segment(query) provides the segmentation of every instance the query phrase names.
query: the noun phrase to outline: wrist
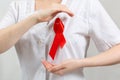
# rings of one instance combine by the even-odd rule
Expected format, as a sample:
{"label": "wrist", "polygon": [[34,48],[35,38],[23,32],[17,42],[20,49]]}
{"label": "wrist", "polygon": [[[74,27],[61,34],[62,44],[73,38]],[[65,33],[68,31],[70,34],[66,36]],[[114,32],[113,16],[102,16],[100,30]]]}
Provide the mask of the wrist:
{"label": "wrist", "polygon": [[45,13],[40,13],[37,11],[31,15],[34,19],[36,22],[36,23],[45,22],[46,21],[45,18],[46,18]]}
{"label": "wrist", "polygon": [[36,14],[31,14],[33,15],[29,16],[29,19],[33,21],[31,22],[34,22],[34,24],[38,24],[40,22]]}
{"label": "wrist", "polygon": [[89,66],[88,65],[87,61],[85,60],[87,59],[82,59],[78,60],[78,65],[80,68],[85,67]]}

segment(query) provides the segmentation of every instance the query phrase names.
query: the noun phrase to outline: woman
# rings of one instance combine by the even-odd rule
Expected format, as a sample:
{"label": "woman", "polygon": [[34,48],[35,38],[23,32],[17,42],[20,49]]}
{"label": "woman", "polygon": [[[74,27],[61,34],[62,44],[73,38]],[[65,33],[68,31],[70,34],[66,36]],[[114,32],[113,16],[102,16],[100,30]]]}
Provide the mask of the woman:
{"label": "woman", "polygon": [[[15,45],[21,65],[23,77],[23,80],[41,80],[39,79],[46,80],[84,80],[83,70],[81,67],[104,65],[110,64],[109,60],[113,59],[109,56],[115,55],[118,59],[120,44],[119,46],[120,41],[120,37],[119,36],[120,32],[119,30],[111,19],[101,5],[98,0],[25,0],[27,1],[22,1],[14,2],[10,10],[6,16],[3,20],[0,25],[1,29],[0,34],[0,43],[2,44],[1,48],[0,46],[1,52],[5,51],[9,48],[15,44]],[[55,57],[54,60],[49,56],[49,52],[51,48],[55,34],[52,27],[56,18],[60,17],[64,25],[64,36],[66,41],[65,45],[61,48],[58,49]],[[101,51],[103,51],[107,50],[107,51],[97,57],[98,58],[94,57],[89,59],[82,59],[85,57],[89,44],[90,38],[92,38],[96,44],[97,48]],[[53,73],[51,73],[47,72],[44,66],[51,72]],[[43,61],[41,62],[42,59],[46,59],[48,61]],[[114,58],[112,63],[114,63],[119,60],[116,60],[115,62]],[[14,25],[4,28],[9,25],[12,24]],[[67,12],[65,13],[61,13],[57,14],[59,12]],[[59,74],[64,74],[63,76],[59,76]],[[99,60],[101,62],[95,62],[94,60],[98,61]],[[45,65],[43,66],[42,67],[42,62]],[[106,62],[103,61],[105,58]],[[65,61],[61,64],[60,63],[63,61]],[[66,13],[70,15],[69,17]],[[60,65],[55,65],[59,63]],[[116,55],[113,54],[116,53]],[[73,65],[72,67],[70,66]],[[68,71],[73,71],[71,72]],[[74,12],[74,16],[73,15]]]}

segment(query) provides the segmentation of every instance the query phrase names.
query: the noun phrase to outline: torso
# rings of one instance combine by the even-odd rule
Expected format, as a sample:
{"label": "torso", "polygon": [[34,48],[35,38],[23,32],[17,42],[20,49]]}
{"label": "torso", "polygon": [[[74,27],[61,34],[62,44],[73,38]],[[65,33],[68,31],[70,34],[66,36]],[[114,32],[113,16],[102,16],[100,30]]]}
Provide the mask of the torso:
{"label": "torso", "polygon": [[[16,45],[16,48],[20,62],[22,66],[23,74],[24,79],[29,80],[38,80],[42,78],[42,80],[73,80],[74,77],[74,80],[82,80],[84,79],[82,71],[82,69],[76,71],[71,74],[67,74],[65,77],[61,77],[51,74],[49,74],[49,79],[46,79],[46,75],[48,75],[48,73],[46,73],[45,69],[42,65],[41,63],[41,59],[46,59],[49,61],[57,64],[64,60],[72,58],[78,59],[83,58],[85,57],[89,43],[89,28],[87,22],[87,7],[83,7],[87,5],[86,2],[86,0],[80,0],[72,1],[72,2],[68,0],[63,0],[61,4],[64,4],[68,6],[69,8],[75,15],[73,18],[69,17],[67,14],[63,13],[61,13],[55,16],[49,23],[47,22],[40,23],[36,25],[27,32],[26,33],[18,42]],[[61,18],[61,19],[63,22],[65,27],[64,34],[66,40],[66,44],[65,45],[62,49],[60,47],[57,51],[57,54],[54,61],[51,58],[48,54],[50,49],[55,35],[52,27],[54,22],[57,17]],[[21,5],[26,8],[24,10],[20,9],[21,11],[19,20],[17,21],[20,21],[25,18],[31,14],[35,12],[35,2],[33,1],[34,2],[27,1],[25,5],[25,3]],[[40,6],[37,6],[36,10],[38,10]],[[41,68],[42,70],[42,71],[40,70]],[[78,9],[79,6],[79,11]]]}

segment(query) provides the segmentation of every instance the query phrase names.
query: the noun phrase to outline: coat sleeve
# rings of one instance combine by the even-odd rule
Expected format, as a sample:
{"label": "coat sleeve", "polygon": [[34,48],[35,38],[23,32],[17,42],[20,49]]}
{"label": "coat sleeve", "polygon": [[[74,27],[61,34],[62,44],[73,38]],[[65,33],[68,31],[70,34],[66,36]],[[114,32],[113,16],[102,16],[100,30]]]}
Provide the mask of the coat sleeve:
{"label": "coat sleeve", "polygon": [[1,20],[0,23],[0,29],[8,27],[8,26],[16,23],[17,21],[17,9],[16,11],[17,7],[15,2],[13,2],[9,5],[8,10],[7,12]]}
{"label": "coat sleeve", "polygon": [[91,1],[90,4],[89,18],[90,34],[91,37],[95,43],[95,44],[99,51],[104,51],[110,48],[115,45],[119,44],[120,42],[120,31],[119,29],[109,15],[103,7],[99,1],[100,0],[89,0]]}

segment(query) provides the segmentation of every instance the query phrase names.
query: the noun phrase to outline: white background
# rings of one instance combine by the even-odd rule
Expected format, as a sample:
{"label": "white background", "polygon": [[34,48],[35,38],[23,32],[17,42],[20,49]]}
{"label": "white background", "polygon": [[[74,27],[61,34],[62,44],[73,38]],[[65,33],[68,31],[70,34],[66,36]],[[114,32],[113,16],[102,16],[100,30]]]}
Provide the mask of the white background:
{"label": "white background", "polygon": [[[14,48],[14,47],[12,48],[3,54],[0,55],[0,80],[21,80],[21,72],[19,63],[16,52]],[[86,68],[85,71],[85,75],[87,79],[88,80],[120,80],[120,66],[119,64],[117,65],[107,67],[103,67],[91,68]],[[119,10],[120,6],[120,0],[100,0],[103,5],[107,11],[111,16],[118,26],[120,29],[120,8]],[[12,1],[14,0],[1,0],[0,3],[0,20],[3,17],[8,8],[8,4]],[[98,54],[98,53],[95,47],[93,42],[91,41],[90,47],[88,51],[88,56],[93,56]]]}

